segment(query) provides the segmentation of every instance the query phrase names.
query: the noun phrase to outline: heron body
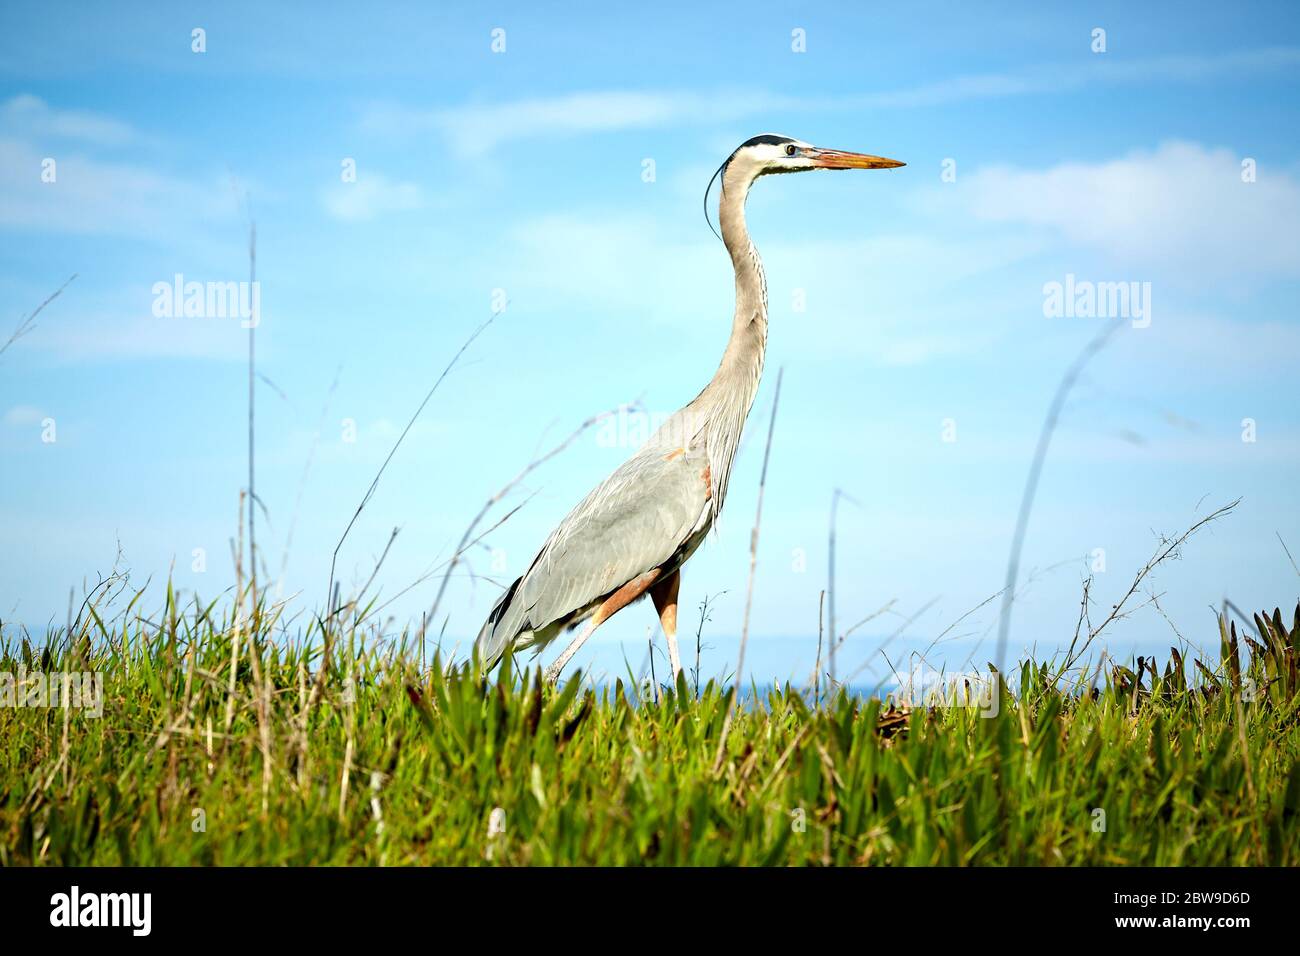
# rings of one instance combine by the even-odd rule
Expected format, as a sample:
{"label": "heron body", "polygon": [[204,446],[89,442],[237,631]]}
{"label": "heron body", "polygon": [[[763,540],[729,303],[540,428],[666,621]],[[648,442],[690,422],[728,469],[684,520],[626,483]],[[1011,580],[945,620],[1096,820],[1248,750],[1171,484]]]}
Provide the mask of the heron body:
{"label": "heron body", "polygon": [[815,169],[884,168],[904,165],[894,160],[818,148],[794,139],[769,134],[746,141],[719,169],[722,185],[719,207],[720,232],[735,271],[736,304],[730,337],[716,374],[694,400],[671,416],[640,449],[584,498],[552,532],[528,568],[497,600],[476,641],[482,668],[490,671],[506,652],[545,647],[566,629],[587,621],[587,626],[547,671],[552,680],[596,628],[616,612],[649,592],[667,638],[673,676],[681,670],[675,634],[680,568],[694,554],[721,512],[737,447],[762,375],[768,324],[767,287],[761,261],[746,228],[744,208],[750,186],[762,175]]}

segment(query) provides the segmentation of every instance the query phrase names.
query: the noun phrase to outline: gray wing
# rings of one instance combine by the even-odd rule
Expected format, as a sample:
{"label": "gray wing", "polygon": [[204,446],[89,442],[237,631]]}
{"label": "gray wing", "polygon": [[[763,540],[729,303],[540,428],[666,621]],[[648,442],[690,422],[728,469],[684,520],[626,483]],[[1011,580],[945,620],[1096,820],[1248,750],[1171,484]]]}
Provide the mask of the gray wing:
{"label": "gray wing", "polygon": [[669,561],[707,523],[709,495],[705,452],[701,446],[675,453],[652,441],[614,472],[571,511],[550,536],[527,571],[498,601],[477,639],[483,666],[492,667],[508,646],[523,634],[527,643],[543,644],[554,636],[569,619],[629,581]]}

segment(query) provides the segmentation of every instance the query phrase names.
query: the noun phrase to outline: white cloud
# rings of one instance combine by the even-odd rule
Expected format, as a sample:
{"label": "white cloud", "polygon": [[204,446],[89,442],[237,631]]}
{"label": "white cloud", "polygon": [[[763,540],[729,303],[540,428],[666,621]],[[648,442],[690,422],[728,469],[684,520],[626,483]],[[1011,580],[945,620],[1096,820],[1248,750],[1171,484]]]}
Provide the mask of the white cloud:
{"label": "white cloud", "polygon": [[427,203],[423,189],[416,183],[393,181],[379,174],[360,175],[355,183],[340,183],[323,193],[322,200],[328,214],[334,218],[345,221],[360,221],[373,219],[390,212],[404,212],[423,208]]}
{"label": "white cloud", "polygon": [[473,104],[444,110],[411,108],[390,104],[373,104],[362,117],[362,127],[369,134],[400,135],[435,133],[446,137],[450,148],[467,157],[486,154],[507,141],[593,132],[654,128],[680,122],[703,124],[727,120],[796,104],[796,100],[755,91],[705,95],[682,92],[593,91],[548,98],[536,98],[493,104]]}
{"label": "white cloud", "polygon": [[115,118],[83,111],[55,109],[37,97],[25,93],[0,103],[0,226],[42,232],[126,236],[153,240],[175,246],[183,233],[190,241],[209,242],[214,225],[226,225],[242,213],[239,192],[253,191],[265,200],[266,188],[234,183],[228,174],[179,175],[133,162],[100,159],[102,151],[118,145],[158,144]]}
{"label": "white cloud", "polygon": [[103,145],[120,145],[136,138],[135,131],[127,124],[115,119],[84,111],[53,109],[43,100],[31,94],[19,94],[0,104],[0,129],[30,138],[78,139]]}
{"label": "white cloud", "polygon": [[1227,149],[1210,149],[1195,143],[1169,142],[1152,151],[1137,151],[1121,158],[1098,163],[1064,163],[1042,171],[1007,167],[984,168],[959,182],[957,194],[971,214],[981,220],[1046,228],[1074,243],[1101,248],[1119,264],[1140,269],[1160,269],[1195,276],[1232,274],[1300,277],[1300,181],[1264,161],[1255,183],[1242,182],[1242,156]]}
{"label": "white cloud", "polygon": [[681,91],[592,91],[495,103],[473,103],[449,109],[412,107],[391,103],[373,103],[362,112],[361,127],[366,134],[396,137],[435,134],[446,138],[448,146],[463,156],[480,156],[510,141],[676,125],[711,125],[774,112],[805,113],[923,108],[984,99],[1062,92],[1093,86],[1118,86],[1159,82],[1197,82],[1213,78],[1293,69],[1300,64],[1300,48],[1276,47],[1206,56],[1169,56],[1125,61],[1108,56],[1088,57],[1082,65],[1054,64],[1013,73],[958,76],[904,89],[818,97],[791,97],[757,89],[723,89],[704,94]]}
{"label": "white cloud", "polygon": [[[127,163],[104,162],[76,153],[39,151],[28,142],[0,137],[0,226],[31,229],[36,231],[133,236],[171,242],[184,226],[231,220],[237,211],[237,202],[229,183],[215,177],[209,182],[187,180]],[[54,182],[42,181],[43,161],[54,159]]]}
{"label": "white cloud", "polygon": [[[67,321],[47,323],[39,335],[30,337],[28,347],[53,358],[56,363],[99,363],[125,360],[186,358],[241,362],[247,360],[247,330],[242,329],[238,320],[183,318],[158,318],[149,314],[148,288],[142,288],[136,298],[140,305],[138,312],[108,310],[77,313]],[[259,339],[259,358],[269,358],[270,349],[263,339]]]}
{"label": "white cloud", "polygon": [[[1142,375],[1149,384],[1157,373],[1152,360],[1158,356],[1160,366],[1169,370],[1171,375],[1185,379],[1178,370],[1192,368],[1197,370],[1196,380],[1201,383],[1240,382],[1265,373],[1282,381],[1289,373],[1300,350],[1300,326],[1293,321],[1255,318],[1230,318],[1205,312],[1180,309],[1167,314],[1158,313],[1150,328],[1131,331],[1117,338],[1111,350],[1128,362],[1128,374]],[[1178,387],[1177,377],[1171,386]]]}
{"label": "white cloud", "polygon": [[29,405],[19,405],[11,408],[5,413],[4,420],[7,425],[21,427],[39,425],[46,416],[40,409]]}
{"label": "white cloud", "polygon": [[1089,57],[1080,65],[1056,64],[1008,74],[981,74],[951,78],[911,88],[844,98],[838,105],[874,109],[911,109],[1011,96],[1066,92],[1090,86],[1119,85],[1162,82],[1195,82],[1216,77],[1291,69],[1300,66],[1300,48],[1277,47],[1233,52],[1209,56],[1180,55],[1131,60],[1114,59],[1110,55]]}

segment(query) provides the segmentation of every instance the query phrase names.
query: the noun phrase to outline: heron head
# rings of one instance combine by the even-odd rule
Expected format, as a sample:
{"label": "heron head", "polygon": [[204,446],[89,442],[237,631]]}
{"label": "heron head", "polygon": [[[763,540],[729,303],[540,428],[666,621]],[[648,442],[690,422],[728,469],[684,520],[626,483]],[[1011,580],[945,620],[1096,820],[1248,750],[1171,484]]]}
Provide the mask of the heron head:
{"label": "heron head", "polygon": [[725,165],[724,176],[733,173],[749,181],[762,175],[801,172],[820,169],[883,169],[905,166],[903,162],[878,156],[823,148],[788,137],[774,134],[765,134],[746,140],[731,156]]}
{"label": "heron head", "polygon": [[792,173],[820,169],[884,169],[905,166],[903,162],[878,156],[823,148],[792,138],[775,134],[762,134],[745,141],[724,161],[711,179],[704,195],[704,212],[711,229],[716,233],[709,216],[709,194],[715,181],[721,178],[724,199],[735,188],[742,204],[751,184],[760,176],[779,173]]}

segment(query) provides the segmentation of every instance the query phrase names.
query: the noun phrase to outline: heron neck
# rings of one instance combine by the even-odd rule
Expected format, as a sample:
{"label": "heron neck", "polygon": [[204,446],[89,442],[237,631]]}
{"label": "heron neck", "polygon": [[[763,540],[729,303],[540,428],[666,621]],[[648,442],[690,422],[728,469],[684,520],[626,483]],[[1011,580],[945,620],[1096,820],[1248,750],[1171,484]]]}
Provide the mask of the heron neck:
{"label": "heron neck", "polygon": [[752,177],[729,168],[720,202],[720,221],[723,240],[731,258],[735,274],[735,310],[731,334],[717,372],[697,400],[707,422],[707,438],[712,475],[714,509],[719,509],[726,490],[732,461],[745,421],[757,391],[763,368],[767,334],[767,293],[765,276],[759,255],[750,239],[745,220],[744,207]]}
{"label": "heron neck", "polygon": [[765,275],[759,255],[750,238],[745,219],[745,204],[751,182],[743,179],[728,184],[720,201],[720,218],[723,240],[732,260],[736,285],[736,306],[733,330],[747,327],[753,323],[765,326],[767,317],[767,292]]}
{"label": "heron neck", "polygon": [[766,342],[768,310],[766,280],[759,254],[750,239],[746,224],[744,209],[750,182],[748,178],[726,176],[720,204],[720,221],[723,240],[732,261],[735,277],[735,309],[731,334],[718,369],[706,391],[715,393],[714,398],[740,399],[742,417],[746,414],[756,392],[762,369]]}

